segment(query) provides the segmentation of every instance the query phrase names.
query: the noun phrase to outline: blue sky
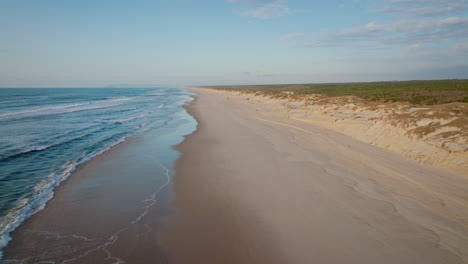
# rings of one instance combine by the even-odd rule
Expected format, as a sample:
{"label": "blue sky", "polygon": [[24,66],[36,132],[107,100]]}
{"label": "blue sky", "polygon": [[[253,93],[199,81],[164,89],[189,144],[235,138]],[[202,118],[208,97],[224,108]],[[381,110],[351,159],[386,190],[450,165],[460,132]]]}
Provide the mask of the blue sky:
{"label": "blue sky", "polygon": [[130,1],[116,0],[103,1],[93,0],[66,1],[61,0],[0,0],[0,87],[96,87],[112,85],[198,85],[329,82],[461,78],[468,78],[468,0],[351,0],[347,1],[253,0],[137,0]]}

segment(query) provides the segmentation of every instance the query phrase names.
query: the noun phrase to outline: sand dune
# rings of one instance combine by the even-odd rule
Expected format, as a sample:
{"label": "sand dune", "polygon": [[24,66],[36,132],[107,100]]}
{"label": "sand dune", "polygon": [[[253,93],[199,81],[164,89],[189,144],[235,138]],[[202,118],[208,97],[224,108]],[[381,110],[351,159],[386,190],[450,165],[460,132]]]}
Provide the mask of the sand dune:
{"label": "sand dune", "polygon": [[160,238],[171,263],[426,263],[468,263],[468,178],[462,173],[455,173],[416,162],[400,154],[361,141],[310,122],[304,122],[297,116],[289,118],[273,104],[259,104],[235,94],[204,89],[195,89],[199,96],[189,109],[199,122],[198,130],[187,138],[179,147],[183,154],[177,163],[175,181],[176,199],[173,204],[180,209],[180,214],[168,220],[167,229]]}
{"label": "sand dune", "polygon": [[239,97],[251,104],[261,104],[265,108],[286,118],[318,125],[348,135],[361,141],[401,153],[412,159],[468,176],[468,103],[454,103],[438,105],[431,105],[416,107],[404,102],[387,103],[375,102],[352,96],[330,97],[319,95],[298,95],[287,93],[268,95],[260,92],[238,91],[222,91],[232,96]]}

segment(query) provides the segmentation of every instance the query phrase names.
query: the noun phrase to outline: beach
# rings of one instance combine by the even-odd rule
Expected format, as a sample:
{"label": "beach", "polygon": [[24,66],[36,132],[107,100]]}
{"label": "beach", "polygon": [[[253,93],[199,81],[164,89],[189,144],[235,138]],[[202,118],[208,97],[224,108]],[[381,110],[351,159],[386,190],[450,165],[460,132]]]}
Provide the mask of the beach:
{"label": "beach", "polygon": [[0,188],[0,264],[468,264],[468,0],[303,1],[299,0],[139,1],[0,1]]}
{"label": "beach", "polygon": [[463,174],[458,174],[414,161],[399,153],[380,148],[314,124],[291,119],[261,104],[254,104],[232,93],[198,88],[191,90],[198,93],[197,100],[187,109],[198,120],[198,129],[176,148],[183,154],[176,164],[176,174],[174,180],[175,199],[173,205],[180,213],[167,219],[167,225],[160,238],[170,263],[468,263],[468,178]]}
{"label": "beach", "polygon": [[195,99],[178,110],[162,126],[131,136],[124,142],[77,166],[68,179],[54,189],[54,196],[41,211],[29,218],[11,234],[12,240],[4,249],[4,257],[0,263],[224,263],[426,263],[468,263],[468,175],[421,163],[397,152],[367,143],[321,125],[292,118],[271,105],[231,92],[202,88],[189,88]]}

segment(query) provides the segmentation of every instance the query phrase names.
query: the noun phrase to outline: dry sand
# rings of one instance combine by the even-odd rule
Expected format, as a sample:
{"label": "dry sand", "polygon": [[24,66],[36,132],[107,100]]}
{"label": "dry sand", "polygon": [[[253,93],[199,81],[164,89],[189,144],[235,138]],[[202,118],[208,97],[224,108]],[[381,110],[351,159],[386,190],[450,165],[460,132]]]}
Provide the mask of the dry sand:
{"label": "dry sand", "polygon": [[176,194],[175,206],[180,209],[180,214],[167,220],[167,229],[160,238],[171,263],[295,263],[468,263],[468,176],[412,161],[401,154],[378,147],[312,123],[291,119],[264,105],[251,103],[234,94],[204,89],[193,89],[200,95],[188,109],[199,122],[198,130],[187,138],[179,147],[183,154],[177,163],[174,187]]}
{"label": "dry sand", "polygon": [[367,100],[353,96],[329,97],[317,94],[305,95],[297,95],[290,92],[285,92],[277,94],[268,94],[267,93],[244,91],[229,91],[232,96],[239,97],[251,104],[262,104],[262,111],[270,111],[287,118],[303,122],[315,124],[347,135],[364,142],[401,153],[411,159],[445,169],[468,176],[468,103],[455,103],[435,105],[414,106],[406,102],[387,103]]}

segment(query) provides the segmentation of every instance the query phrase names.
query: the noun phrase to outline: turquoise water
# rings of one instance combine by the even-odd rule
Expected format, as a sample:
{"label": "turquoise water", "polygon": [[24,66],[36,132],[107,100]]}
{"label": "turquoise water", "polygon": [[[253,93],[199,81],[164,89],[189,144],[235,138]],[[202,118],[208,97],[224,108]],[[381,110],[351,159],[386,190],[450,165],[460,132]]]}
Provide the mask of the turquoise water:
{"label": "turquoise water", "polygon": [[181,106],[191,98],[189,93],[182,89],[159,88],[155,89],[126,89],[95,88],[91,89],[0,89],[0,249],[6,245],[10,239],[9,234],[27,218],[45,207],[47,201],[53,198],[53,189],[69,176],[76,166],[102,153],[133,135],[151,130],[165,129],[169,122],[180,117],[180,112],[185,111]]}

